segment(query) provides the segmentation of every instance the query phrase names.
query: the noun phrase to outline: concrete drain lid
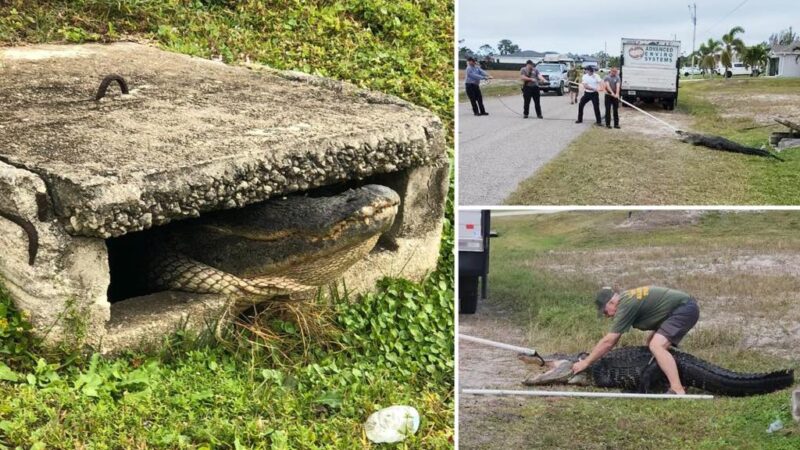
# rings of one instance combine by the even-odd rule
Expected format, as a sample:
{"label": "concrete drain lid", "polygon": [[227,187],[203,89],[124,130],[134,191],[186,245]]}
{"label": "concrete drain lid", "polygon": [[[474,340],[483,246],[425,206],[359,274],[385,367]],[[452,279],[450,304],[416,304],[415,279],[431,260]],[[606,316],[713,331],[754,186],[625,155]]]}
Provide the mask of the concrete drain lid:
{"label": "concrete drain lid", "polygon": [[[76,308],[87,321],[87,341],[107,351],[136,344],[139,337],[167,333],[182,319],[199,325],[222,301],[195,293],[165,292],[109,304],[107,294],[110,281],[107,240],[221,209],[239,208],[275,197],[320,187],[368,180],[390,186],[401,195],[401,207],[389,236],[396,244],[391,251],[376,251],[346,274],[349,288],[368,289],[380,275],[420,277],[435,266],[448,180],[448,167],[443,126],[437,117],[426,110],[390,96],[359,89],[348,84],[294,72],[278,71],[261,66],[236,67],[131,43],[42,46],[0,49],[0,189],[0,277],[19,307],[30,312],[36,327],[50,327],[67,308]],[[68,330],[58,323],[47,339],[60,340]]]}

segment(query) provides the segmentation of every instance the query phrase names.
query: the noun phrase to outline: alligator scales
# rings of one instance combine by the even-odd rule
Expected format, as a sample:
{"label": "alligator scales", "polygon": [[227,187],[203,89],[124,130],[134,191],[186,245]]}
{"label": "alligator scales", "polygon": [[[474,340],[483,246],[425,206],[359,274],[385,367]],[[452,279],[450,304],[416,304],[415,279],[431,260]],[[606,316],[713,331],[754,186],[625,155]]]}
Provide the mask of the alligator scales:
{"label": "alligator scales", "polygon": [[[644,393],[651,392],[663,392],[669,387],[665,376],[653,359],[650,350],[645,346],[617,348],[611,351],[580,374],[573,376],[571,369],[573,363],[586,356],[586,353],[569,355],[559,354],[544,357],[545,364],[552,369],[544,373],[522,382],[527,385],[540,385],[564,383],[595,386],[607,388],[620,388],[624,390]],[[715,365],[684,352],[670,349],[677,364],[681,380],[684,385],[720,395],[735,396],[743,396],[763,394],[789,387],[793,382],[793,370],[782,370],[766,373],[739,373]],[[519,359],[529,364],[539,360],[530,355],[520,355]]]}
{"label": "alligator scales", "polygon": [[269,201],[237,210],[214,213],[161,232],[148,257],[147,282],[152,290],[170,289],[190,292],[223,294],[240,300],[240,305],[252,304],[279,297],[294,298],[306,296],[317,288],[335,280],[347,269],[370,252],[380,236],[392,225],[400,201],[397,193],[381,185],[366,185],[337,195],[321,197],[296,196]]}

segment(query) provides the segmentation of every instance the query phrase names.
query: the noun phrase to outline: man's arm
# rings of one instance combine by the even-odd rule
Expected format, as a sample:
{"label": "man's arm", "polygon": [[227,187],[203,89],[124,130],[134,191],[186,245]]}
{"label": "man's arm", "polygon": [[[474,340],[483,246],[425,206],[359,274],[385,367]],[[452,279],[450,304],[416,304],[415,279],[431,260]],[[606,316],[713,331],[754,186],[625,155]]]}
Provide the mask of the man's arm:
{"label": "man's arm", "polygon": [[656,332],[656,330],[654,330],[649,332],[645,340],[645,346],[649,346],[649,344]]}
{"label": "man's arm", "polygon": [[573,373],[578,373],[584,370],[611,350],[616,345],[620,338],[621,334],[610,332],[601,339],[592,350],[588,357],[574,364],[572,368]]}

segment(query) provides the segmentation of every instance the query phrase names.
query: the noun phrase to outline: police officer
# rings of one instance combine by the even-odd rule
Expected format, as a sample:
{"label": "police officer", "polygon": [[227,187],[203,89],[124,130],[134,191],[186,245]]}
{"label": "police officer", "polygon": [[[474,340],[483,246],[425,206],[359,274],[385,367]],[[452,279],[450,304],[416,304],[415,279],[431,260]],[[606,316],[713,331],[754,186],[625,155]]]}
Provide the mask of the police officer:
{"label": "police officer", "polygon": [[489,115],[485,110],[482,99],[482,96],[480,88],[480,81],[493,78],[478,66],[475,58],[469,57],[467,60],[467,64],[465,82],[465,89],[468,97],[469,97],[473,112],[475,116],[484,116]]}
{"label": "police officer", "polygon": [[533,99],[535,107],[536,114],[539,119],[543,118],[540,103],[540,96],[539,81],[545,82],[546,81],[535,66],[531,60],[527,60],[525,66],[520,69],[520,76],[523,83],[522,91],[524,103],[523,114],[525,119],[529,117],[529,108],[531,99]]}

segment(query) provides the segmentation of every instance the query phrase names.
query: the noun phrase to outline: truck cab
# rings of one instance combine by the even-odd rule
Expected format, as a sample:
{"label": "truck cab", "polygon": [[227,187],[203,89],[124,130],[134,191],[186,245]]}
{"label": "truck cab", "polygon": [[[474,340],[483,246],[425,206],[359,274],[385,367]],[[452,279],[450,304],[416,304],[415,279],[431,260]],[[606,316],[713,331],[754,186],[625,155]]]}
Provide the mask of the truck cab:
{"label": "truck cab", "polygon": [[545,82],[539,82],[539,88],[543,91],[554,91],[557,95],[562,96],[564,92],[565,87],[568,87],[567,75],[568,69],[567,64],[542,62],[537,65],[536,67],[545,79]]}
{"label": "truck cab", "polygon": [[679,85],[680,41],[622,38],[621,67],[620,71],[621,83],[621,94],[624,100],[631,102],[639,99],[647,103],[660,102],[665,109],[672,110],[677,102]]}

